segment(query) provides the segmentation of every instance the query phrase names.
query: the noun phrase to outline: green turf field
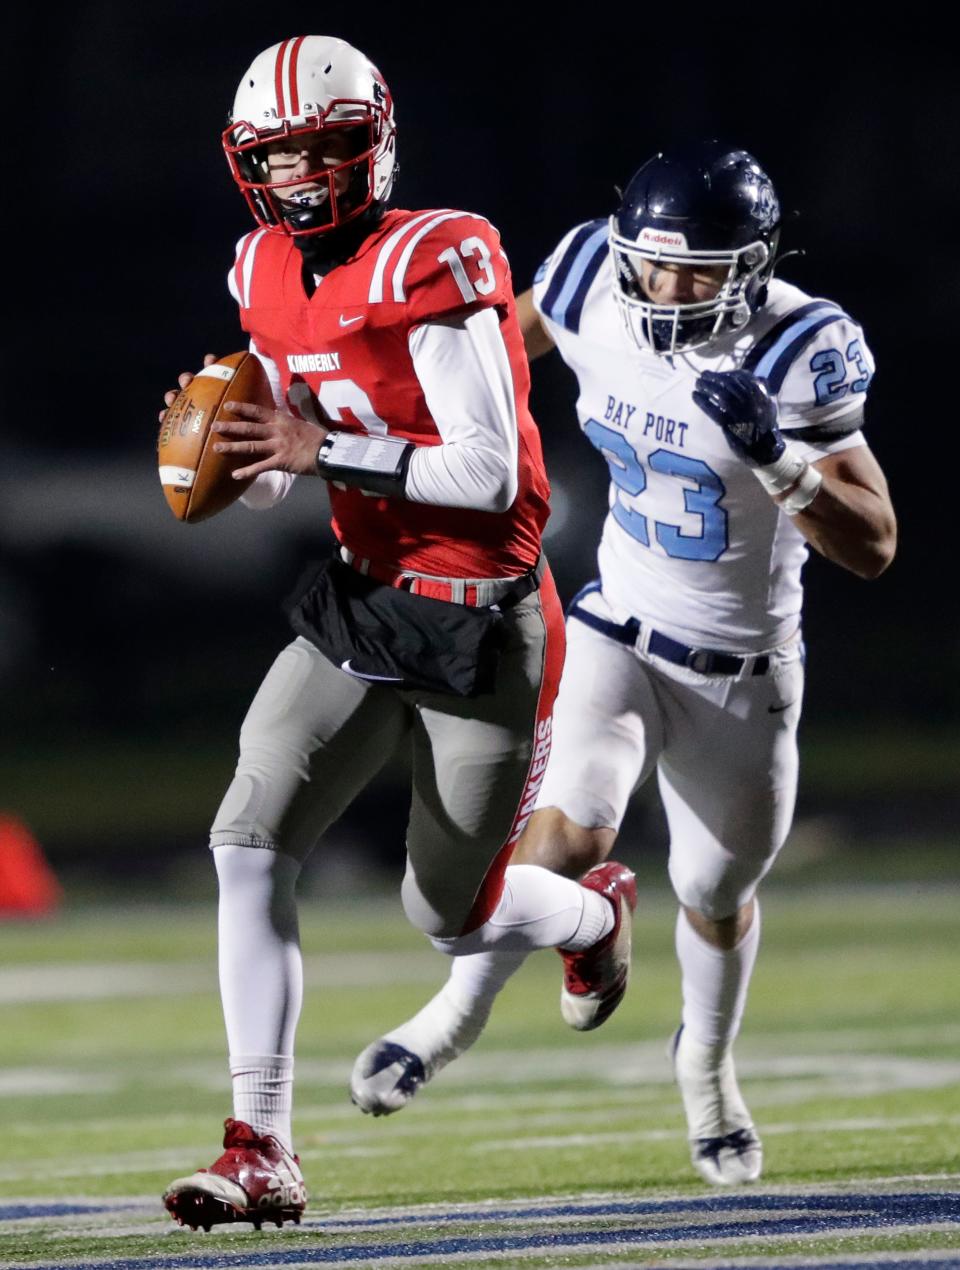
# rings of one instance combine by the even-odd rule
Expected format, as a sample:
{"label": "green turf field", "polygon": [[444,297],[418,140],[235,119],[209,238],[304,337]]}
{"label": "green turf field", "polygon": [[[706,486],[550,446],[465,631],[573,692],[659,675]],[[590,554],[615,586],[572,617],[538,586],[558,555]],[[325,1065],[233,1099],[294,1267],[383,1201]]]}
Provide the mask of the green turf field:
{"label": "green turf field", "polygon": [[375,1121],[349,1104],[345,1083],[361,1046],[417,1008],[443,979],[446,965],[405,922],[395,899],[302,907],[308,997],[300,1030],[296,1131],[311,1198],[310,1220],[298,1229],[216,1228],[210,1236],[180,1231],[162,1213],[158,1196],[169,1178],[213,1161],[229,1105],[215,977],[211,906],[80,908],[48,923],[0,925],[0,1083],[4,1147],[0,1170],[0,1265],[159,1267],[205,1265],[584,1265],[711,1264],[753,1254],[763,1266],[858,1253],[857,1266],[892,1252],[927,1254],[930,1266],[960,1266],[960,948],[957,888],[904,883],[882,887],[769,889],[764,906],[764,942],[739,1055],[740,1080],[765,1142],[767,1167],[759,1187],[720,1196],[696,1181],[688,1162],[680,1107],[663,1050],[676,1021],[678,979],[672,952],[673,906],[665,891],[644,894],[636,923],[634,979],[624,1007],[600,1032],[576,1035],[559,1021],[559,961],[549,952],[532,958],[508,988],[483,1039],[400,1114]]}

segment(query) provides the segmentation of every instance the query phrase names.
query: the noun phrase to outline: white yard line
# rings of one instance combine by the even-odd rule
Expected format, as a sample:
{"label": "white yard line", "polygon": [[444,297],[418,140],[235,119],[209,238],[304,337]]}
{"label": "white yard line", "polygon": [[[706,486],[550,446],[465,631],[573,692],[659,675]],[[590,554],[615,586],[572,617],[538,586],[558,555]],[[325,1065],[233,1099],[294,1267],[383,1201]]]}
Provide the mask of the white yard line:
{"label": "white yard line", "polygon": [[[120,998],[182,996],[217,992],[216,966],[213,956],[202,962],[125,962],[32,964],[0,968],[0,1005]],[[441,958],[428,947],[421,951],[395,952],[361,952],[337,954],[315,954],[305,958],[305,974],[313,983],[335,983],[339,987],[377,987],[405,983],[442,985],[447,967]]]}
{"label": "white yard line", "polygon": [[[507,1138],[472,1143],[464,1149],[471,1154],[538,1149],[564,1149],[595,1146],[604,1143],[654,1142],[671,1140],[678,1136],[678,1130],[672,1129],[577,1133],[562,1135],[526,1136],[514,1134]],[[762,1135],[766,1137],[782,1135],[817,1134],[844,1132],[888,1132],[933,1125],[960,1125],[960,1117],[921,1116],[913,1118],[869,1118],[766,1124],[762,1124]]]}
{"label": "white yard line", "polygon": [[[853,1195],[876,1199],[887,1193],[924,1195],[956,1192],[960,1197],[960,1171],[856,1176],[839,1181],[794,1183],[765,1182],[743,1190],[717,1190],[697,1183],[684,1190],[662,1188],[625,1193],[615,1190],[540,1193],[464,1201],[445,1200],[403,1205],[363,1205],[343,1206],[319,1199],[311,1202],[307,1221],[318,1225],[382,1220],[427,1219],[434,1216],[488,1220],[487,1214],[521,1214],[526,1210],[550,1208],[589,1208],[632,1203],[642,1208],[667,1203],[694,1209],[716,1199],[758,1202],[768,1200],[845,1199]],[[22,1206],[55,1208],[64,1205],[88,1206],[118,1213],[152,1209],[158,1201],[152,1192],[101,1197],[75,1192],[56,1197],[13,1196],[0,1199],[0,1209]],[[40,1218],[23,1218],[19,1221],[44,1220]]]}
{"label": "white yard line", "polygon": [[[81,1178],[94,1172],[101,1177],[123,1177],[132,1172],[188,1171],[191,1166],[191,1151],[181,1147],[144,1151],[99,1153],[85,1152],[83,1162],[58,1167],[54,1161],[41,1161],[37,1173],[29,1174],[24,1163],[0,1169],[0,1184],[40,1175],[47,1180]],[[465,1153],[475,1155],[532,1150],[593,1148],[606,1144],[624,1144],[678,1140],[683,1132],[679,1126],[672,1128],[582,1132],[550,1135],[524,1134],[473,1142],[464,1146]],[[866,1118],[763,1124],[764,1137],[842,1132],[881,1133],[933,1125],[960,1126],[960,1117],[920,1116],[916,1117]],[[316,1145],[301,1145],[299,1153],[304,1162],[343,1158],[374,1158],[403,1157],[409,1152],[408,1140],[419,1132],[398,1130],[386,1142],[371,1143],[365,1128],[355,1133],[325,1134],[325,1141]],[[956,1174],[932,1175],[928,1180],[951,1180]],[[877,1179],[871,1179],[870,1187],[877,1185]],[[0,1205],[8,1205],[14,1201],[3,1200]]]}
{"label": "white yard line", "polygon": [[[440,1079],[445,1090],[469,1086],[473,1097],[478,1086],[491,1088],[583,1080],[585,1063],[590,1081],[604,1081],[613,1087],[672,1086],[674,1077],[661,1039],[643,1042],[582,1046],[568,1042],[557,1046],[517,1050],[479,1046],[445,1069]],[[782,1054],[759,1055],[746,1046],[736,1065],[740,1080],[775,1081],[777,1099],[786,1082],[810,1096],[850,1096],[889,1092],[899,1089],[937,1088],[960,1082],[960,1060],[915,1058],[857,1052],[840,1055],[811,1053],[787,1057]],[[297,1058],[297,1077],[300,1088],[311,1085],[344,1087],[349,1074],[349,1060]],[[175,1082],[194,1081],[218,1089],[223,1087],[223,1070],[219,1064],[179,1065],[172,1075]]]}
{"label": "white yard line", "polygon": [[52,1068],[25,1068],[0,1071],[0,1098],[51,1095],[72,1095],[80,1092],[96,1094],[114,1092],[121,1088],[121,1080],[113,1076]]}
{"label": "white yard line", "polygon": [[[434,1214],[482,1214],[484,1209],[499,1212],[543,1207],[594,1206],[627,1201],[640,1204],[670,1202],[696,1204],[715,1197],[743,1195],[743,1191],[716,1190],[702,1185],[695,1190],[682,1191],[659,1189],[627,1194],[611,1191],[535,1194],[512,1198],[457,1202],[435,1202],[402,1206],[331,1208],[324,1212],[311,1214],[318,1222],[327,1219],[427,1217]],[[923,1195],[935,1190],[960,1190],[960,1171],[931,1174],[903,1174],[849,1178],[842,1181],[794,1184],[765,1182],[747,1192],[750,1199],[797,1199],[857,1195],[882,1195],[887,1190]]]}
{"label": "white yard line", "polygon": [[[756,1090],[750,1102],[757,1107],[832,1097],[856,1097],[917,1089],[937,1089],[960,1083],[960,1060],[907,1058],[888,1054],[848,1054],[758,1055],[747,1046],[738,1063],[738,1074],[743,1081],[766,1082],[769,1088]],[[433,1106],[437,1114],[484,1109],[477,1104],[479,1090],[501,1090],[487,1105],[494,1111],[500,1098],[511,1098],[511,1088],[532,1083],[569,1083],[583,1079],[584,1049],[568,1043],[562,1046],[519,1050],[481,1048],[470,1052],[444,1071],[437,1085],[444,1091]],[[592,1082],[605,1082],[613,1090],[624,1090],[626,1107],[633,1099],[639,1109],[645,1099],[673,1083],[672,1071],[660,1041],[589,1046],[589,1077]],[[0,1074],[0,1098],[46,1094],[87,1094],[120,1091],[126,1083],[121,1071],[91,1073],[83,1068],[10,1068]],[[345,1090],[349,1075],[348,1058],[313,1059],[298,1059],[297,1070],[302,1104],[309,1106],[309,1088]],[[223,1091],[227,1084],[223,1063],[218,1060],[176,1065],[154,1075],[156,1085]],[[330,1111],[330,1116],[353,1115],[351,1107]],[[528,1107],[536,1096],[522,1092],[519,1100]],[[468,1087],[469,1093],[459,1102],[456,1092]],[[315,1115],[321,1121],[329,1114],[323,1109]]]}

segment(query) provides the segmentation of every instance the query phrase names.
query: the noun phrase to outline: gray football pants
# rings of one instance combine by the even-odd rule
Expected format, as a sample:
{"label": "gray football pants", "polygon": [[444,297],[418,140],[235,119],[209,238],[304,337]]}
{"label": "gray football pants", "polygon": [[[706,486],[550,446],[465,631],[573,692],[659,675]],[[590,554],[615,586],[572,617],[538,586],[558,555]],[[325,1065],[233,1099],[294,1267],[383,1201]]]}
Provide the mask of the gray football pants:
{"label": "gray football pants", "polygon": [[540,588],[503,615],[507,634],[494,693],[466,699],[366,683],[339,670],[304,638],[297,638],[280,653],[257,692],[241,728],[239,763],[211,828],[211,847],[234,844],[284,852],[303,862],[329,826],[403,743],[412,750],[412,797],[407,835],[407,866],[401,894],[410,922],[432,937],[452,938],[485,922],[500,896],[502,877],[528,798],[526,794],[534,751],[541,771],[544,745],[535,741],[548,727],[563,658],[563,618],[549,572]]}

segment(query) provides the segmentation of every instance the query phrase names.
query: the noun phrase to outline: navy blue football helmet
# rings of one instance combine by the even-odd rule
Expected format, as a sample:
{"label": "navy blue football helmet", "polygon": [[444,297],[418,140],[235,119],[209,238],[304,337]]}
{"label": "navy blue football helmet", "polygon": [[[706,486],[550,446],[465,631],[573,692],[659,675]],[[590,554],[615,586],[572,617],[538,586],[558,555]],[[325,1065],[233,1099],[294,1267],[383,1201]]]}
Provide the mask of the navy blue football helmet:
{"label": "navy blue football helmet", "polygon": [[[639,346],[663,355],[708,345],[726,331],[743,326],[764,303],[778,248],[780,217],[779,202],[769,177],[749,153],[711,141],[687,149],[656,154],[633,175],[610,222],[610,243],[615,273],[615,294],[631,336]],[[642,261],[704,267],[727,266],[726,276],[712,300],[668,306],[651,302],[641,284]]]}

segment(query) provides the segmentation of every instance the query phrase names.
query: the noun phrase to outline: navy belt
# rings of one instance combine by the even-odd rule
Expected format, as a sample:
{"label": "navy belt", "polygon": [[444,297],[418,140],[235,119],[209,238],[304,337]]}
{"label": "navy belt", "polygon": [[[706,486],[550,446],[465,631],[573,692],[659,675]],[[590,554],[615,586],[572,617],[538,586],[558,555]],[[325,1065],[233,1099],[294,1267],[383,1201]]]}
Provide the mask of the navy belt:
{"label": "navy belt", "polygon": [[[753,662],[751,675],[758,676],[767,674],[771,661],[768,655],[744,656],[718,650],[690,647],[656,630],[649,629],[646,644],[647,651],[668,661],[703,674],[738,675],[749,660]],[[636,646],[641,634],[641,624],[635,617],[622,624],[615,624],[579,606],[577,596],[568,609],[568,614],[593,629],[618,642],[631,647]]]}

